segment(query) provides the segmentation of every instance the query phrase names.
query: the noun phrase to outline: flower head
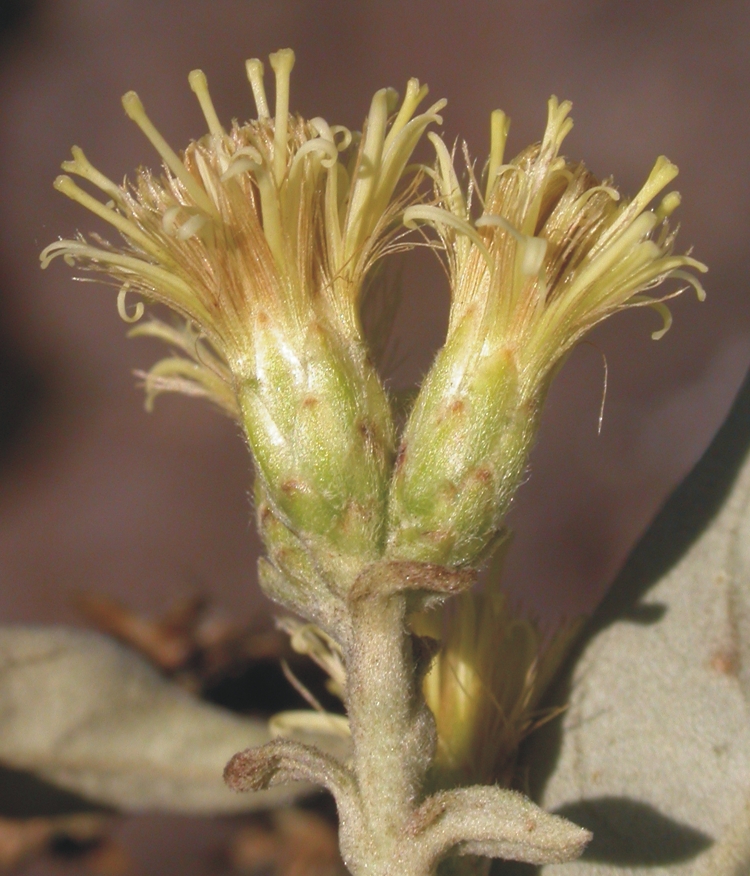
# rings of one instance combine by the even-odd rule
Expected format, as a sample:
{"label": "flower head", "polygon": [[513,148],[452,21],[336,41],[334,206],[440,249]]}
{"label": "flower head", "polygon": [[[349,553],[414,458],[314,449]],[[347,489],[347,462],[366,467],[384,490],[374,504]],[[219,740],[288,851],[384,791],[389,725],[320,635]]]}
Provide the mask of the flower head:
{"label": "flower head", "polygon": [[[77,146],[54,186],[113,226],[124,237],[124,247],[82,238],[53,242],[41,255],[43,268],[56,256],[109,276],[121,287],[117,306],[126,319],[141,317],[143,303],[128,317],[124,299],[129,292],[168,306],[182,319],[176,326],[154,318],[134,331],[161,338],[178,352],[154,366],[144,382],[150,397],[165,389],[208,396],[243,422],[256,463],[264,503],[306,544],[311,538],[328,557],[373,558],[382,540],[383,512],[395,435],[388,400],[368,357],[360,321],[360,297],[369,268],[390,247],[398,245],[404,205],[412,200],[418,180],[408,160],[427,126],[440,120],[441,100],[422,113],[416,112],[428,89],[411,79],[400,107],[392,89],[376,92],[361,136],[317,117],[307,120],[289,113],[289,83],[295,55],[287,48],[269,56],[276,80],[276,107],[271,114],[263,83],[263,65],[257,58],[247,62],[247,72],[257,108],[257,119],[225,129],[215,112],[203,72],[195,69],[188,78],[207,122],[209,132],[178,154],[170,147],[148,117],[138,96],[130,91],[123,99],[124,109],[158,151],[164,166],[160,174],[140,169],[133,183],[119,186],[97,171]],[[70,173],[101,190],[106,204],[78,185]]]}
{"label": "flower head", "polygon": [[472,784],[510,783],[518,747],[524,738],[552,715],[538,711],[539,702],[581,624],[565,625],[546,642],[536,623],[514,614],[505,595],[494,582],[494,586],[479,592],[470,591],[463,593],[441,608],[418,616],[413,621],[414,632],[439,640],[441,646],[424,679],[423,689],[427,703],[435,717],[437,732],[437,748],[432,770],[432,780],[436,787],[446,788]]}
{"label": "flower head", "polygon": [[405,218],[408,223],[422,219],[431,223],[441,236],[448,256],[453,290],[449,339],[472,310],[482,312],[485,343],[503,346],[520,359],[519,368],[539,381],[589,329],[616,311],[632,306],[653,305],[662,315],[666,324],[652,335],[658,340],[672,322],[660,299],[641,294],[673,276],[683,280],[705,297],[700,282],[686,268],[705,272],[705,266],[689,256],[673,254],[674,235],[667,221],[680,202],[679,193],[669,192],[654,209],[648,207],[677,174],[677,167],[660,156],[642,189],[631,202],[622,198],[610,182],[601,183],[580,163],[572,163],[558,154],[563,141],[572,126],[569,101],[559,104],[555,97],[549,100],[547,128],[542,142],[528,148],[509,163],[502,164],[508,121],[500,111],[493,113],[491,150],[480,216],[471,222],[471,193],[462,192],[446,147],[437,135],[430,135],[439,157],[435,175],[438,206],[409,208]]}
{"label": "flower head", "polygon": [[443,101],[414,116],[428,89],[411,79],[397,115],[389,120],[396,94],[384,88],[374,96],[363,136],[356,135],[319,117],[308,121],[289,114],[289,82],[295,56],[290,49],[270,55],[276,81],[276,112],[271,116],[263,84],[263,64],[255,58],[246,65],[257,107],[258,119],[225,130],[214,111],[204,74],[196,69],[188,76],[210,131],[179,154],[173,151],[150,120],[134,91],[123,96],[124,107],[159,153],[165,165],[161,176],[141,168],[133,185],[118,186],[93,167],[79,147],[73,147],[73,160],[62,163],[64,170],[91,183],[110,200],[106,205],[85,192],[69,175],[59,176],[54,186],[112,225],[125,238],[126,246],[93,245],[82,239],[55,241],[41,254],[44,268],[56,255],[109,275],[129,291],[166,304],[196,326],[226,362],[235,381],[253,373],[257,322],[272,320],[294,341],[316,320],[325,320],[347,337],[360,339],[358,300],[367,271],[386,247],[403,206],[396,192],[412,152],[427,125],[438,120]]}
{"label": "flower head", "polygon": [[[391,500],[391,542],[394,555],[453,564],[475,563],[492,542],[521,478],[543,400],[556,367],[589,330],[608,316],[627,307],[650,305],[660,312],[665,324],[652,337],[661,338],[672,321],[663,299],[651,295],[652,289],[671,277],[694,287],[702,299],[705,293],[693,272],[707,268],[688,255],[675,255],[669,218],[681,199],[672,191],[652,208],[651,203],[676,175],[678,169],[665,158],[659,158],[641,191],[629,202],[608,182],[600,183],[584,166],[561,157],[558,150],[571,126],[570,103],[551,98],[544,139],[505,164],[503,154],[509,123],[502,112],[493,113],[491,148],[483,191],[469,169],[470,185],[463,190],[444,142],[436,135],[429,134],[436,149],[435,204],[408,207],[404,217],[407,224],[426,223],[437,232],[448,259],[452,299],[447,339],[424,383],[403,436]],[[479,216],[474,218],[472,200],[480,202]]]}

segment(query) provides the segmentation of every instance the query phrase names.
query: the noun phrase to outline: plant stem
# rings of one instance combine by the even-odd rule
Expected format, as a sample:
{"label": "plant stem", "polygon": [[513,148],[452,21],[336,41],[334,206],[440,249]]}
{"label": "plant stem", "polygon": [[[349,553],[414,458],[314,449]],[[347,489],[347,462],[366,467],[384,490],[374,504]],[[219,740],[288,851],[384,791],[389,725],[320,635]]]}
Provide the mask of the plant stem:
{"label": "plant stem", "polygon": [[395,848],[420,798],[425,773],[434,749],[434,723],[419,689],[411,637],[405,628],[406,596],[403,592],[386,594],[372,594],[355,601],[352,613],[352,636],[346,654],[348,685],[347,707],[354,744],[354,768],[361,797],[366,830],[369,834],[367,870],[371,873],[383,873],[394,861]]}

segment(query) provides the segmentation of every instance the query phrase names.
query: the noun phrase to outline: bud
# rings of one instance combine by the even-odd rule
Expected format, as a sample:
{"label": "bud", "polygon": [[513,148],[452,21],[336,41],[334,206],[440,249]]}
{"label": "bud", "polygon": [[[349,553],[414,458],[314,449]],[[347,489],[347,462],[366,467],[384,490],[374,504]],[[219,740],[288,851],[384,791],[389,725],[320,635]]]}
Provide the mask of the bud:
{"label": "bud", "polygon": [[[491,148],[483,197],[468,165],[471,184],[464,194],[443,141],[430,133],[436,152],[436,204],[410,206],[403,218],[408,225],[423,221],[437,232],[446,254],[453,292],[447,340],[425,380],[402,437],[390,497],[389,556],[450,565],[477,564],[492,547],[523,474],[550,381],[569,351],[600,321],[627,307],[651,305],[663,316],[664,326],[652,336],[661,338],[672,320],[663,300],[643,293],[671,277],[683,280],[704,297],[700,282],[684,269],[706,270],[705,266],[686,255],[673,255],[674,232],[669,231],[668,218],[679,203],[678,193],[667,194],[655,208],[648,206],[677,173],[677,167],[660,157],[642,189],[632,201],[625,201],[608,182],[600,183],[582,166],[558,156],[560,146],[572,123],[568,116],[571,104],[551,98],[545,138],[506,164],[502,162],[508,123],[502,112],[493,113]],[[472,220],[471,195],[481,202],[481,216]]]}
{"label": "bud", "polygon": [[370,267],[396,242],[405,200],[417,189],[418,177],[406,164],[428,124],[440,121],[441,100],[422,114],[415,114],[428,89],[411,79],[400,107],[393,116],[395,94],[387,88],[375,93],[362,137],[317,117],[308,121],[289,114],[289,82],[295,54],[284,49],[269,56],[277,85],[275,111],[270,115],[260,60],[247,61],[247,72],[257,108],[257,119],[225,130],[214,109],[203,72],[195,69],[189,77],[210,131],[177,155],[155,128],[134,91],[124,96],[123,107],[158,151],[165,165],[160,175],[140,169],[134,183],[118,186],[93,167],[78,147],[63,168],[103,192],[109,203],[96,199],[66,175],[58,178],[54,186],[113,226],[126,240],[121,248],[83,238],[54,242],[41,255],[43,268],[56,256],[109,276],[121,286],[117,304],[123,318],[134,321],[144,314],[141,301],[129,316],[125,298],[130,292],[173,309],[182,321],[175,326],[154,318],[131,333],[161,338],[178,351],[144,375],[149,405],[162,390],[206,396],[242,423],[255,461],[263,504],[302,550],[322,557],[328,585],[338,592],[383,551],[386,496],[394,453],[394,430],[389,401],[367,354],[360,318],[361,293]]}
{"label": "bud", "polygon": [[496,585],[484,591],[463,593],[439,609],[415,617],[412,622],[414,633],[439,640],[441,646],[423,682],[423,693],[436,721],[438,749],[430,772],[434,788],[449,788],[475,784],[511,784],[515,759],[519,745],[526,736],[556,713],[538,711],[539,702],[580,628],[580,621],[566,625],[545,641],[536,623],[517,614],[508,606],[507,598]]}

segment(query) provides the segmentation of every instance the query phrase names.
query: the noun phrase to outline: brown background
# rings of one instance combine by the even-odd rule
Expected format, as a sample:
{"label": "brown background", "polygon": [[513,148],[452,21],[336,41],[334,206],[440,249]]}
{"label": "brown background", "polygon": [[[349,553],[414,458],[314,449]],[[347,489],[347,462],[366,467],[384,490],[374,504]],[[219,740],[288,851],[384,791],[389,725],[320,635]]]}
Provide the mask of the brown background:
{"label": "brown background", "polygon": [[[374,89],[416,76],[430,84],[432,97],[448,97],[444,131],[451,141],[460,134],[481,159],[487,153],[489,112],[499,105],[511,116],[510,153],[541,137],[549,94],[573,100],[575,125],[565,151],[633,195],[661,152],[681,166],[680,250],[690,248],[710,266],[704,305],[688,294],[674,304],[675,326],[660,343],[649,340],[658,317],[642,310],[613,319],[573,355],[552,391],[530,475],[512,514],[517,538],[509,562],[508,587],[546,617],[577,613],[595,602],[660,503],[700,454],[725,414],[750,359],[750,297],[748,291],[750,5],[744,2],[624,2],[620,0],[412,2],[198,0],[40,0],[5,33],[0,48],[0,600],[3,622],[78,623],[70,595],[82,588],[124,598],[136,608],[154,612],[180,594],[202,588],[227,612],[261,622],[270,610],[258,592],[255,570],[258,542],[250,522],[250,465],[236,428],[199,402],[167,397],[146,417],[131,370],[152,363],[159,351],[147,341],[127,341],[109,289],[74,283],[61,261],[41,274],[37,254],[51,240],[97,224],[50,186],[74,142],[109,176],[119,180],[139,163],[157,164],[152,149],[122,111],[118,98],[128,89],[137,89],[154,121],[176,149],[203,133],[204,122],[185,78],[192,67],[204,68],[221,118],[247,117],[254,111],[242,62],[288,44],[297,52],[291,108],[359,128]],[[398,337],[406,359],[393,378],[398,383],[419,379],[441,339],[447,306],[445,281],[429,260],[417,257],[407,273]],[[211,860],[220,843],[216,829],[183,819],[131,820],[122,830],[136,838],[142,874],[221,872]],[[597,435],[604,356],[610,369],[603,428]]]}

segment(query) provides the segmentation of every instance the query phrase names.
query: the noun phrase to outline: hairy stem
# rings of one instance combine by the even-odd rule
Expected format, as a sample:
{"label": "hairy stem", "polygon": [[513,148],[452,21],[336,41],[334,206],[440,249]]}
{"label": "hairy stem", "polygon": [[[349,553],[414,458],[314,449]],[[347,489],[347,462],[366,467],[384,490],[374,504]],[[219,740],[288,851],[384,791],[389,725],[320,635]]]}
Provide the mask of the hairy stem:
{"label": "hairy stem", "polygon": [[353,600],[351,641],[346,653],[348,681],[348,710],[354,745],[354,769],[362,801],[363,814],[369,838],[368,872],[383,873],[392,865],[396,846],[421,794],[424,777],[434,749],[434,722],[419,690],[411,637],[405,627],[406,595],[403,591],[382,595],[370,594]]}

